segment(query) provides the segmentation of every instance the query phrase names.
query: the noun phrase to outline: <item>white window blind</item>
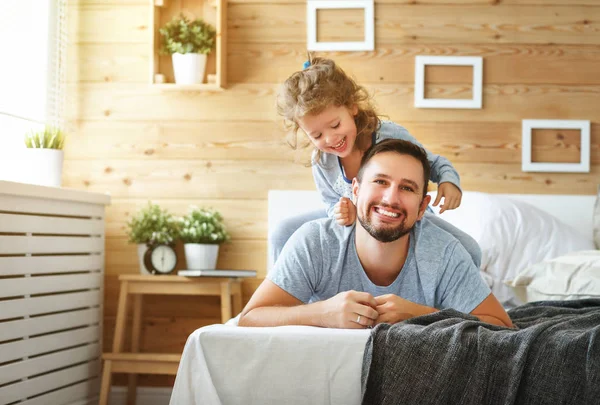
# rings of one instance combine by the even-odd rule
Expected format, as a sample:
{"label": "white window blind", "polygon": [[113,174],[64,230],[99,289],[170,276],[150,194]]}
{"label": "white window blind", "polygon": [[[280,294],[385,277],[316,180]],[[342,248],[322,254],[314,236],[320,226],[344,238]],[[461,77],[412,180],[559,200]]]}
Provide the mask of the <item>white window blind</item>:
{"label": "white window blind", "polygon": [[41,129],[46,124],[63,126],[65,101],[67,30],[66,18],[67,12],[67,0],[0,0],[0,43],[3,50],[0,60],[0,137],[2,144],[1,151],[8,151],[23,147],[23,136],[29,129]]}

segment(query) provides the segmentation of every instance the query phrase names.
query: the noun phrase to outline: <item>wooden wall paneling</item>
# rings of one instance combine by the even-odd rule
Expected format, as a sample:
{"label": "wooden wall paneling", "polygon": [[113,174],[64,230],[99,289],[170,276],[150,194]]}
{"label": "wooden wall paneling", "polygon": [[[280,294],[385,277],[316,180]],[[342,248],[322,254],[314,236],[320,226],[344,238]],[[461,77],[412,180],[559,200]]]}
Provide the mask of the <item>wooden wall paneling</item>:
{"label": "wooden wall paneling", "polygon": [[[487,123],[465,122],[438,122],[434,123],[420,122],[401,122],[427,149],[446,157],[454,163],[467,163],[471,162],[490,163],[521,163],[521,122],[507,123],[503,122]],[[560,139],[556,133],[552,136],[543,136],[533,146],[534,152],[539,151],[546,158],[559,160],[566,150],[571,150],[577,147],[578,139],[570,137],[566,139]],[[600,126],[594,123],[591,127],[591,165],[600,164]]]}
{"label": "wooden wall paneling", "polygon": [[[145,86],[109,83],[105,84],[92,83],[79,86],[81,102],[77,120],[176,120],[200,120],[249,121],[278,120],[274,106],[276,84],[237,84],[230,87],[227,92],[201,93],[156,92]],[[465,122],[469,121],[514,122],[533,117],[537,119],[579,119],[596,116],[598,99],[600,95],[600,85],[575,84],[571,85],[483,85],[483,110],[436,110],[434,115],[430,110],[414,108],[413,84],[368,84],[367,88],[372,94],[380,112],[399,122],[408,121],[432,121]],[[459,94],[465,90],[460,85],[429,85],[431,94],[444,93]],[[77,118],[70,114],[71,119]]]}
{"label": "wooden wall paneling", "polygon": [[[67,129],[69,133],[69,141],[65,146],[66,160],[115,159],[137,160],[178,159],[227,160],[245,161],[252,160],[266,160],[286,162],[294,159],[297,154],[286,142],[287,137],[279,122],[269,121],[255,121],[251,122],[237,121],[135,121],[87,120],[69,124]],[[304,163],[309,155],[305,153]]]}
{"label": "wooden wall paneling", "polygon": [[[362,83],[414,83],[414,56],[419,55],[460,56],[481,56],[485,58],[484,84],[570,84],[575,83],[600,84],[600,77],[597,73],[597,67],[600,62],[600,48],[595,45],[540,45],[518,44],[421,44],[417,43],[398,46],[391,44],[378,45],[374,52],[348,52],[318,53],[320,55],[334,58],[345,70],[352,74]],[[79,74],[68,76],[70,82],[89,82],[147,83],[147,65],[150,57],[147,44],[129,43],[82,43],[70,48],[68,53],[69,63]],[[228,47],[228,60],[227,79],[233,83],[281,83],[292,73],[302,68],[302,64],[306,59],[306,46],[302,43],[287,44],[265,43],[231,43]],[[449,76],[444,81],[450,83],[453,78]]]}
{"label": "wooden wall paneling", "polygon": [[[102,178],[91,177],[86,189],[90,191],[111,190],[116,198],[129,197],[139,197],[155,198],[165,194],[172,197],[187,198],[249,198],[250,193],[266,198],[268,189],[315,189],[309,169],[301,167],[302,170],[306,169],[306,174],[300,174],[273,178],[265,175],[262,180],[250,176],[248,180],[252,184],[247,184],[245,178],[239,182],[247,186],[248,190],[240,190],[229,183],[224,183],[226,176],[241,176],[231,173],[225,176],[217,176],[212,178],[208,188],[203,190],[202,187],[206,187],[206,182],[182,180],[182,176],[145,178],[140,177],[136,174],[126,178],[129,185],[118,183],[122,180],[111,180],[104,182]],[[596,182],[588,174],[574,175],[568,178],[556,173],[553,184],[560,185],[560,191],[554,192],[575,193],[585,190],[586,194],[594,194]],[[499,167],[493,163],[472,162],[460,164],[481,168],[464,173],[458,170],[463,181],[470,181],[476,190],[479,185],[477,179],[483,175],[495,176]],[[481,184],[481,191],[510,193],[512,186],[519,187],[507,178],[495,178],[495,189],[486,184]],[[74,181],[73,175],[68,175],[64,182],[67,186],[80,187],[81,181]],[[532,193],[543,193],[549,191],[546,186],[527,188]],[[521,164],[507,164],[513,174],[517,173],[521,174]],[[66,167],[70,170],[77,168],[72,162],[67,162]],[[587,178],[588,187],[580,183]],[[582,176],[575,182],[571,179]],[[489,173],[481,172],[490,169]]]}
{"label": "wooden wall paneling", "polygon": [[581,131],[574,129],[557,130],[555,129],[533,129],[531,132],[531,143],[532,147],[531,154],[531,159],[532,163],[536,163],[540,162],[547,163],[581,163]]}
{"label": "wooden wall paneling", "polygon": [[[176,215],[182,215],[188,212],[188,206],[193,205],[201,207],[215,208],[223,215],[225,226],[233,239],[265,239],[267,235],[267,201],[263,199],[254,200],[248,199],[229,200],[223,199],[206,200],[184,199],[156,199],[152,201]],[[117,236],[124,236],[127,228],[126,223],[139,209],[147,204],[148,199],[119,199],[113,198],[111,206],[107,207],[106,214],[106,227],[105,232],[108,237]]]}
{"label": "wooden wall paneling", "polygon": [[95,82],[148,83],[148,65],[151,55],[147,44],[133,43],[120,43],[116,44],[104,43],[84,43],[70,46],[67,53],[68,62],[72,72],[77,72],[77,75],[70,75],[66,78],[69,83],[86,82]]}
{"label": "wooden wall paneling", "polygon": [[600,169],[598,165],[592,166],[590,173],[541,173],[521,172],[521,163],[515,164],[462,163],[454,164],[461,178],[462,189],[493,193],[520,193],[543,194],[583,194],[592,195],[596,193],[600,176]]}
{"label": "wooden wall paneling", "polygon": [[68,2],[68,31],[71,39],[70,43],[128,43],[149,44],[149,23],[150,11],[149,3],[114,3],[90,2],[80,3]]}
{"label": "wooden wall paneling", "polygon": [[157,160],[149,167],[148,162],[141,160],[95,160],[91,161],[67,160],[64,165],[63,186],[102,192],[109,191],[114,198],[154,198],[217,199],[266,199],[268,189],[309,189],[314,188],[311,170],[303,165],[268,161],[237,161],[219,160],[215,161],[193,160]]}
{"label": "wooden wall paneling", "polygon": [[[375,33],[378,47],[384,44],[427,43],[442,44],[462,43],[466,44],[483,43],[536,44],[598,44],[600,37],[600,21],[595,17],[600,13],[600,9],[583,6],[534,6],[499,5],[492,7],[485,5],[466,5],[459,8],[455,5],[402,5],[382,3],[375,6]],[[232,4],[229,8],[229,36],[230,42],[254,43],[258,42],[285,43],[305,43],[305,3],[282,4],[278,3],[264,7],[258,7],[253,4]],[[330,22],[335,26],[330,28],[341,32],[345,31],[345,21],[341,19]]]}
{"label": "wooden wall paneling", "polygon": [[[65,148],[67,160],[145,160],[149,161],[179,159],[189,160],[228,159],[239,161],[252,160],[277,161],[282,165],[288,165],[292,162],[303,164],[309,163],[311,148],[293,151],[284,139],[284,134],[277,128],[279,124],[270,121],[245,123],[241,122],[153,122],[87,121],[71,127],[69,141]],[[472,162],[520,162],[521,122],[438,122],[398,121],[425,146],[433,152],[448,157],[453,161]],[[591,163],[600,163],[600,125],[591,124]],[[301,133],[299,139],[304,140],[305,135]],[[560,147],[555,153],[561,153]]]}
{"label": "wooden wall paneling", "polygon": [[[221,245],[217,265],[218,269],[226,269],[241,270],[248,269],[257,270],[257,277],[263,277],[266,273],[267,253],[266,236],[265,239],[234,239],[227,243]],[[106,275],[131,274],[137,274],[139,270],[136,246],[128,243],[126,236],[106,237],[106,247],[110,253],[106,257],[106,266],[105,271]],[[184,259],[183,248],[178,243],[177,250],[179,259],[177,269],[183,269],[185,264]]]}

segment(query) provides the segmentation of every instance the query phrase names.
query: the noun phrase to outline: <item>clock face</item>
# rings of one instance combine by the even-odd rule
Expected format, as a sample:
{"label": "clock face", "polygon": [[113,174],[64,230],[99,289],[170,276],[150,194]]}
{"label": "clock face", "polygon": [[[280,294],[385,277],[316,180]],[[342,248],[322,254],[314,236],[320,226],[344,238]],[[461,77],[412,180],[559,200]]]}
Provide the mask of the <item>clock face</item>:
{"label": "clock face", "polygon": [[167,245],[158,245],[152,250],[150,258],[151,263],[154,270],[159,273],[166,274],[172,272],[175,268],[177,260],[176,254],[173,248]]}

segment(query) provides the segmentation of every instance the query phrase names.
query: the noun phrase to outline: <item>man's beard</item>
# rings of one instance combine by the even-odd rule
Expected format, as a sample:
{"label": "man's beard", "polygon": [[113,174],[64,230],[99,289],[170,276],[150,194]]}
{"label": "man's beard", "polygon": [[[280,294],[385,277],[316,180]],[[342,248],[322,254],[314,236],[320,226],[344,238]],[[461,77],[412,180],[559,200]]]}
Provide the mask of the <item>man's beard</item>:
{"label": "man's beard", "polygon": [[[372,237],[381,242],[386,243],[396,241],[410,232],[413,226],[408,227],[406,224],[407,215],[406,210],[396,206],[392,206],[384,204],[373,204],[368,205],[365,217],[357,215],[359,221],[362,226]],[[395,227],[384,227],[379,229],[374,226],[371,220],[370,215],[372,211],[372,206],[379,205],[380,207],[391,208],[399,212],[403,217],[402,222]]]}

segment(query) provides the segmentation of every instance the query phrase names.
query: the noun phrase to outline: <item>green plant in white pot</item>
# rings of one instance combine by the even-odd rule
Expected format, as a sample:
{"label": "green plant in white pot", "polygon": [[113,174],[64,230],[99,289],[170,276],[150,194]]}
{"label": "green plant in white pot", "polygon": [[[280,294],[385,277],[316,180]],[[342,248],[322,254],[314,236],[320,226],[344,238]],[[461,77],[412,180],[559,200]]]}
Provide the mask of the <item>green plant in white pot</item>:
{"label": "green plant in white pot", "polygon": [[64,159],[64,154],[63,150],[65,138],[65,134],[61,129],[51,126],[46,126],[43,130],[35,131],[31,131],[25,135],[24,139],[26,148],[25,155],[25,161],[20,176],[20,180],[26,183],[55,187],[60,187],[62,183],[62,170]]}
{"label": "green plant in white pot", "polygon": [[187,268],[193,270],[216,269],[216,265],[218,257],[219,246],[230,239],[230,235],[227,231],[220,213],[213,209],[199,208],[195,206],[191,206],[188,213],[180,219],[180,232],[179,236],[184,245]]}
{"label": "green plant in white pot", "polygon": [[190,20],[182,14],[167,23],[164,27],[159,29],[162,40],[161,52],[164,54],[172,54],[172,59],[176,84],[197,84],[203,82],[206,66],[207,56],[212,50],[215,44],[216,32],[212,26],[201,19]]}
{"label": "green plant in white pot", "polygon": [[144,255],[150,244],[171,244],[175,242],[179,234],[178,220],[169,212],[158,205],[154,204],[149,201],[147,205],[138,210],[127,222],[127,235],[129,238],[129,242],[137,244],[138,255],[140,271],[143,274],[151,274],[144,264]]}

